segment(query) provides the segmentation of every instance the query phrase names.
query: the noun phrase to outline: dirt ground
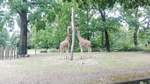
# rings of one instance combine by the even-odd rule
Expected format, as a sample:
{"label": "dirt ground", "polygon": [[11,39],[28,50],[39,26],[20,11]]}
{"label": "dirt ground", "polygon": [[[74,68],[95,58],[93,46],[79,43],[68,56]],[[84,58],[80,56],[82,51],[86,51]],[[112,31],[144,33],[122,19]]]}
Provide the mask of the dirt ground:
{"label": "dirt ground", "polygon": [[[0,84],[114,84],[112,83],[123,81],[137,79],[146,78],[150,77],[150,53],[138,52],[113,52],[109,53],[101,52],[100,53],[97,52],[93,53],[86,53],[82,54],[78,53],[75,53],[74,60],[72,61],[63,59],[65,58],[63,57],[69,54],[52,53],[46,54],[31,55],[29,58],[22,58],[10,60],[1,60],[0,63]],[[82,56],[84,57],[81,61],[80,57]]]}

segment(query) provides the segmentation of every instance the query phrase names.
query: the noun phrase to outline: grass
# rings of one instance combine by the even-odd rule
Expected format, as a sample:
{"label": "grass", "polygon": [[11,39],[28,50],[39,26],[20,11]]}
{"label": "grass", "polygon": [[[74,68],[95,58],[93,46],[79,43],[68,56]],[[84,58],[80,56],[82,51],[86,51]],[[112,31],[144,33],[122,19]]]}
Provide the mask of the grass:
{"label": "grass", "polygon": [[[40,54],[36,55],[36,56],[32,54],[31,57],[27,58],[22,58],[14,60],[6,60],[0,61],[0,75],[4,75],[0,77],[0,84],[21,84],[19,83],[28,84],[106,84],[114,82],[122,81],[131,80],[135,78],[139,78],[146,77],[150,76],[149,72],[150,66],[149,68],[150,63],[149,59],[150,59],[149,53],[139,52],[113,52],[109,53],[101,52],[100,53],[96,52],[94,53],[83,53],[85,54],[75,53],[74,56],[74,60],[72,61],[68,60],[64,60],[64,55],[66,55],[67,54],[62,54],[56,53]],[[81,54],[84,58],[82,61],[80,58]],[[18,82],[13,82],[16,81]]]}

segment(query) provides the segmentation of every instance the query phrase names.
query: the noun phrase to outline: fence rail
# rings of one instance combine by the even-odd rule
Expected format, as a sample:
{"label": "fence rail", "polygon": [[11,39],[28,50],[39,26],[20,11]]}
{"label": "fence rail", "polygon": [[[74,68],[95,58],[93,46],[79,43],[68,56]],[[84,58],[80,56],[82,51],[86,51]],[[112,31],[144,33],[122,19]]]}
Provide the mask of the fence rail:
{"label": "fence rail", "polygon": [[116,84],[150,84],[150,79],[141,79],[139,80],[134,80],[125,82],[115,83]]}
{"label": "fence rail", "polygon": [[11,48],[7,47],[7,48],[0,47],[0,60],[5,59],[13,59],[18,58],[17,51],[17,49],[15,48]]}

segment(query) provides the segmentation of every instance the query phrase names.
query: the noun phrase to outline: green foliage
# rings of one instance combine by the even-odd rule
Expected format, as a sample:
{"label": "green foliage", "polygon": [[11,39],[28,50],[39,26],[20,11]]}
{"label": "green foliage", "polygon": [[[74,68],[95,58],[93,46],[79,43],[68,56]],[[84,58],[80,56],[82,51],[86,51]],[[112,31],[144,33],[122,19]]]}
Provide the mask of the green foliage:
{"label": "green foliage", "polygon": [[4,11],[0,11],[0,31],[2,31],[4,27],[4,26],[8,21],[9,23],[10,16],[6,13]]}
{"label": "green foliage", "polygon": [[132,27],[136,28],[139,24],[140,25],[139,21],[138,20],[141,16],[140,17],[140,12],[138,8],[134,9],[124,10],[124,12],[122,12],[123,14],[124,19],[128,24],[130,27],[131,28]]}
{"label": "green foliage", "polygon": [[123,29],[121,30],[117,33],[111,33],[111,37],[112,41],[111,39],[111,44],[112,50],[127,50],[133,47],[132,40],[132,32],[130,31],[126,31]]}
{"label": "green foliage", "polygon": [[9,37],[8,33],[4,28],[0,33],[0,46],[3,46],[4,47],[8,45]]}
{"label": "green foliage", "polygon": [[19,13],[19,12],[23,11],[27,11],[28,9],[29,4],[28,6],[27,1],[28,0],[9,0],[9,6],[11,7],[12,11],[15,11]]}
{"label": "green foliage", "polygon": [[148,0],[117,0],[121,3],[121,6],[122,4],[125,9],[134,9],[140,6],[144,6],[148,5],[149,6],[150,5],[150,1]]}
{"label": "green foliage", "polygon": [[[96,51],[101,51],[104,47],[102,44],[105,39],[102,39],[102,33],[106,30],[107,30],[110,37],[109,39],[110,41],[110,46],[112,50],[137,50],[144,47],[147,42],[150,41],[150,28],[148,24],[148,20],[150,15],[150,7],[149,9],[150,2],[147,0],[9,0],[7,4],[11,10],[7,13],[4,11],[0,11],[0,29],[2,32],[0,34],[0,44],[4,46],[8,43],[12,45],[16,45],[18,41],[18,37],[14,35],[13,36],[15,37],[9,37],[2,31],[4,26],[6,23],[8,24],[15,19],[12,17],[17,15],[17,13],[23,12],[27,12],[28,14],[28,30],[31,30],[32,34],[31,38],[29,38],[29,42],[27,43],[31,43],[32,48],[57,48],[59,47],[59,43],[65,39],[67,28],[70,24],[70,12],[71,7],[74,7],[75,11],[75,25],[77,29],[81,31],[81,36],[91,41],[93,50]],[[139,29],[138,35],[139,47],[141,48],[134,48],[133,41],[133,37],[134,29],[138,27]],[[109,16],[110,13],[115,11],[112,10],[114,7],[121,15],[117,17]],[[79,51],[78,41],[76,36],[75,49],[75,51]],[[130,28],[125,27],[124,29],[121,24],[122,22],[126,22],[126,23],[129,27]],[[139,18],[143,17],[147,19],[143,22],[139,22]],[[20,28],[20,19],[18,16],[17,21],[17,22]],[[145,9],[141,11],[137,10],[139,7],[144,8],[146,8]],[[117,7],[120,2],[122,7],[118,8]],[[4,3],[4,0],[0,0],[0,3]],[[10,38],[8,39],[3,39],[5,38]],[[146,22],[147,26],[145,27]]]}
{"label": "green foliage", "polygon": [[91,0],[92,3],[93,1],[93,5],[95,5],[99,8],[103,10],[107,9],[108,8],[112,8],[116,1],[117,0]]}
{"label": "green foliage", "polygon": [[[108,17],[106,17],[106,22],[103,22],[101,17],[95,19],[95,18],[88,18],[89,17],[93,15],[91,14],[93,13],[87,13],[89,9],[90,11],[91,9],[91,5],[96,5],[97,9],[99,7],[102,10],[107,9],[105,10],[110,11],[109,7],[110,8],[112,8],[115,1],[111,2],[106,0],[101,1],[97,1],[95,0],[94,3],[90,3],[94,1],[91,1],[89,0],[87,4],[86,1],[80,2],[82,1],[78,1],[78,4],[79,8],[76,8],[76,11],[75,24],[79,26],[78,27],[81,32],[81,34],[83,37],[88,39],[91,40],[92,44],[92,49],[93,47],[95,51],[100,50],[101,50],[102,46],[102,39],[101,32],[105,30],[106,28],[109,32],[110,36],[110,42],[112,50],[134,50],[132,41],[133,41],[133,37],[132,32],[133,34],[132,28],[140,24],[137,20],[138,19],[130,14],[135,12],[135,10],[126,10],[127,12],[126,16],[124,16],[127,22],[131,29],[131,31],[125,31],[120,28],[121,26],[119,20],[120,22],[120,18]],[[72,6],[72,2],[70,1],[68,2],[63,2],[63,4],[59,3],[56,5],[55,6],[54,10],[49,10],[52,17],[52,18],[55,17],[55,20],[53,24],[47,29],[46,27],[48,26],[47,23],[49,23],[45,20],[49,17],[45,17],[47,18],[43,20],[44,17],[37,16],[41,18],[39,19],[42,20],[47,24],[44,26],[42,24],[41,22],[42,27],[41,25],[35,27],[39,28],[44,30],[38,32],[36,32],[40,34],[40,36],[36,36],[37,38],[38,46],[43,48],[49,46],[49,48],[55,47],[54,48],[58,47],[60,42],[64,40],[66,33],[66,29],[70,22],[70,9]],[[138,34],[140,35],[139,38],[140,44],[144,44],[145,41],[142,33]],[[76,42],[76,51],[79,51],[78,42]],[[42,15],[40,13],[40,12],[36,14]],[[45,36],[47,35],[51,36],[49,37]],[[55,15],[53,16],[53,12]],[[138,17],[140,15],[139,13]],[[100,10],[98,9],[95,10]],[[88,14],[88,17],[87,16],[87,14]],[[89,23],[86,22],[88,21]],[[49,29],[49,33],[48,31]]]}

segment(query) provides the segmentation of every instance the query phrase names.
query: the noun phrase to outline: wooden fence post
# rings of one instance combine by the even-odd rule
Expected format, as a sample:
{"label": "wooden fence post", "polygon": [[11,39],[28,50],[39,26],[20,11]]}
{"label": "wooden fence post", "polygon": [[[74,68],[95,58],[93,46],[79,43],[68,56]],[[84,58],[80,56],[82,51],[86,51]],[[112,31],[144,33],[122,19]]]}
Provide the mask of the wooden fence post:
{"label": "wooden fence post", "polygon": [[1,46],[0,49],[0,59],[3,59],[3,50]]}
{"label": "wooden fence post", "polygon": [[16,52],[14,47],[13,50],[13,59],[15,59],[15,54],[16,56],[15,52]]}
{"label": "wooden fence post", "polygon": [[13,59],[18,58],[17,51],[17,49],[15,48],[5,47],[7,48],[1,47],[0,48],[0,60],[5,59]]}
{"label": "wooden fence post", "polygon": [[5,59],[8,59],[9,55],[9,48],[7,46],[5,49]]}
{"label": "wooden fence post", "polygon": [[13,57],[13,48],[10,48],[10,57],[8,58],[12,59]]}

